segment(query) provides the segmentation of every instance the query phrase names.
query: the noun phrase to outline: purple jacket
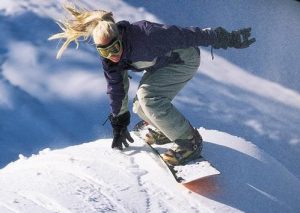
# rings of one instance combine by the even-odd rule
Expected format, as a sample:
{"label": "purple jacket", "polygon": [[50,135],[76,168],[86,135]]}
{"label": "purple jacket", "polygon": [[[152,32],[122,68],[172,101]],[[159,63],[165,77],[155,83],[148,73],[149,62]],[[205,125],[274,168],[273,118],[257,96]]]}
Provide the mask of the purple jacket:
{"label": "purple jacket", "polygon": [[[105,77],[107,81],[107,94],[109,94],[111,110],[114,116],[119,114],[122,104],[122,100],[125,98],[126,94],[123,83],[123,74],[124,70],[141,71],[145,70],[152,72],[171,63],[182,63],[178,55],[175,54],[167,55],[171,50],[193,47],[213,45],[217,40],[217,36],[213,29],[202,29],[198,27],[188,27],[184,28],[173,25],[166,25],[154,23],[147,21],[141,21],[134,23],[130,23],[127,21],[122,21],[117,23],[120,34],[122,37],[123,46],[124,50],[120,60],[118,63],[114,63],[102,57],[102,61]],[[133,65],[138,62],[150,62],[148,67],[139,68]]]}

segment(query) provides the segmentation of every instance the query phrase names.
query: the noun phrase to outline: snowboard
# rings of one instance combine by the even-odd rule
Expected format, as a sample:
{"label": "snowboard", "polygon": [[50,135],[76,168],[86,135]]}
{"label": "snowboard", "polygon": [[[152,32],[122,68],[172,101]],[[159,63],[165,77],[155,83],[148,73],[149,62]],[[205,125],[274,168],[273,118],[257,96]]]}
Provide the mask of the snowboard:
{"label": "snowboard", "polygon": [[[145,145],[149,147],[151,151],[155,154],[156,158],[159,162],[175,179],[179,183],[184,184],[189,183],[193,181],[220,174],[220,172],[207,160],[202,156],[195,160],[191,161],[184,165],[173,166],[166,163],[163,159],[161,155],[171,147],[172,143],[161,145],[153,144],[151,145],[145,142]],[[145,136],[150,128],[155,131],[155,127],[143,121],[139,121],[133,128],[133,132],[136,136],[144,141]]]}

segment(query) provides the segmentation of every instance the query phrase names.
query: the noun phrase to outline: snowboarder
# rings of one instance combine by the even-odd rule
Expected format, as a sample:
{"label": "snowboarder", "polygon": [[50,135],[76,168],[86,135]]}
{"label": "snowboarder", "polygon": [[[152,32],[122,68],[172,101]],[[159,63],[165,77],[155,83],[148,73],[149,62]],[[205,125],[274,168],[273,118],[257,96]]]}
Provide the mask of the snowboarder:
{"label": "snowboarder", "polygon": [[162,157],[168,164],[177,165],[199,157],[202,149],[202,138],[189,122],[175,107],[171,102],[178,93],[197,72],[200,62],[200,51],[198,46],[210,46],[215,49],[222,48],[247,48],[255,41],[254,37],[250,39],[251,28],[245,28],[230,32],[221,27],[214,29],[202,29],[198,27],[184,27],[154,23],[149,21],[140,21],[133,23],[126,21],[115,22],[112,13],[101,10],[87,11],[71,5],[64,8],[71,14],[71,18],[58,23],[63,31],[50,37],[49,39],[67,39],[57,54],[58,59],[71,41],[75,41],[78,47],[78,38],[82,36],[85,40],[92,36],[97,50],[101,57],[105,77],[107,81],[107,93],[110,99],[111,113],[109,117],[113,130],[113,137],[112,148],[123,149],[123,145],[128,146],[127,141],[134,142],[127,129],[130,122],[130,113],[128,109],[128,91],[129,85],[128,70],[140,72],[145,71],[138,88],[133,104],[133,111],[142,119],[155,127],[160,131],[149,131],[145,140],[151,143],[174,143],[173,147],[165,152]]}

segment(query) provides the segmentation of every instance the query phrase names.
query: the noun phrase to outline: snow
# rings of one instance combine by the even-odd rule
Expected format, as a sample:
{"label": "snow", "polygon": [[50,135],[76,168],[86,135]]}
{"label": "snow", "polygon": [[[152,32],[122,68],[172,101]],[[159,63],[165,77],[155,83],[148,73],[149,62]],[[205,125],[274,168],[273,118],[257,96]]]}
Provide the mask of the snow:
{"label": "snow", "polygon": [[[99,59],[91,41],[80,45],[79,51],[71,46],[60,61],[54,60],[59,45],[46,39],[59,30],[52,19],[63,19],[61,1],[17,0],[1,0],[0,7],[0,201],[0,212],[125,212],[299,212],[300,168],[300,76],[299,72],[300,62],[295,56],[299,55],[299,32],[300,4],[295,1],[274,0],[270,2],[260,1],[208,1],[204,3],[200,1],[154,1],[126,0],[80,1],[81,5],[89,9],[99,8],[115,12],[117,20],[125,19],[131,21],[145,20],[188,26],[212,27],[223,26],[230,30],[250,25],[257,42],[250,48],[239,50],[214,50],[215,59],[211,60],[210,49],[201,48],[201,65],[195,77],[175,99],[174,103],[200,132],[205,141],[203,154],[222,174],[181,186],[156,161],[152,153],[138,139],[123,152],[110,149],[111,131],[109,125],[101,126],[110,111],[105,93],[106,87]],[[132,77],[129,98],[134,98],[141,74],[131,73]],[[131,128],[139,119],[133,113]]]}
{"label": "snow", "polygon": [[[252,74],[248,73],[244,70],[237,66],[218,56],[214,61],[210,60],[210,53],[203,51],[202,56],[201,73],[202,73],[217,81],[233,86],[237,87],[250,92],[270,99],[300,109],[300,93],[284,87],[276,83],[258,77]],[[222,71],[220,71],[220,67],[222,67]]]}
{"label": "snow", "polygon": [[191,183],[185,188],[179,185],[169,173],[161,166],[149,148],[139,139],[135,137],[135,142],[123,152],[110,149],[111,139],[103,139],[92,142],[57,150],[46,149],[28,158],[22,157],[18,160],[10,164],[0,171],[0,212],[108,212],[112,211],[121,212],[159,212],[163,211],[170,212],[234,212],[243,211],[250,212],[281,212],[296,212],[299,206],[300,181],[276,160],[251,143],[243,139],[223,132],[201,128],[199,130],[205,139],[204,154],[222,173],[208,182],[209,178]]}
{"label": "snow", "polygon": [[[103,212],[107,211],[128,212],[146,212],[146,210],[165,209],[174,210],[178,208],[184,211],[189,211],[197,208],[193,205],[184,207],[184,201],[188,203],[187,199],[176,198],[176,194],[180,193],[171,177],[154,162],[149,153],[145,153],[141,142],[138,142],[127,151],[122,152],[111,150],[109,146],[110,140],[100,140],[95,142],[50,152],[45,152],[27,159],[21,159],[11,164],[1,171],[1,186],[7,185],[6,189],[1,191],[1,202],[5,204],[5,208],[28,212]],[[154,172],[161,175],[153,179]],[[179,204],[173,207],[173,201]],[[131,154],[137,151],[140,153],[133,155]],[[172,199],[172,205],[167,201]]]}

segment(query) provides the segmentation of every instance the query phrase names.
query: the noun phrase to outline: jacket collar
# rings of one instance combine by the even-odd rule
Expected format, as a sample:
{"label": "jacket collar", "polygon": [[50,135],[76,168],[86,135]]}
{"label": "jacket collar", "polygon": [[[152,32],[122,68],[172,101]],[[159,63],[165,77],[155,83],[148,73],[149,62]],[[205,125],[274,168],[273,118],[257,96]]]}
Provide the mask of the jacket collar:
{"label": "jacket collar", "polygon": [[130,43],[128,39],[128,33],[130,25],[131,24],[127,21],[124,20],[117,23],[117,25],[118,29],[122,39],[123,48],[123,52],[120,61],[127,61],[131,53],[131,47]]}

